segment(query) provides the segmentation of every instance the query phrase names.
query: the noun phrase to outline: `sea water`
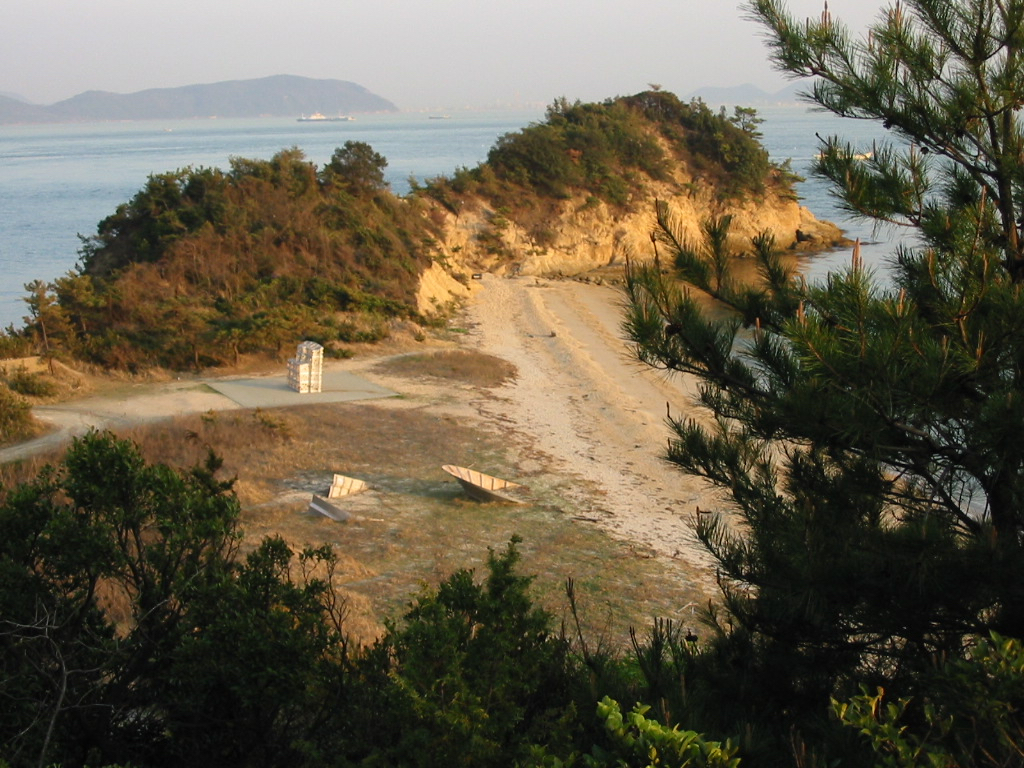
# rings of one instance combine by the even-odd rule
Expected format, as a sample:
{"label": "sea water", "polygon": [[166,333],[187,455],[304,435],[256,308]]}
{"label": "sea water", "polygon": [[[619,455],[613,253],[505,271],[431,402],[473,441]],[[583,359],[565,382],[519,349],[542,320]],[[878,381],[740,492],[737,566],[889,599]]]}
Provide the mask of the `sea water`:
{"label": "sea water", "polygon": [[[298,147],[310,161],[322,166],[347,140],[366,142],[387,159],[386,177],[396,194],[408,193],[411,178],[420,181],[479,164],[499,137],[543,119],[543,111],[464,112],[442,117],[416,113],[362,115],[350,122],[301,123],[291,118],[114,122],[83,124],[0,126],[0,328],[23,325],[25,284],[36,279],[49,282],[73,269],[78,262],[81,238],[95,235],[97,224],[142,188],[149,176],[188,167],[227,167],[231,158],[268,159],[282,149]],[[816,135],[835,133],[849,137],[862,148],[883,137],[881,128],[872,123],[838,119],[801,105],[761,109],[763,141],[775,161],[791,158],[793,170],[804,177],[820,145]],[[803,202],[819,217],[837,222],[852,237],[880,244],[863,248],[865,259],[881,258],[891,250],[892,233],[873,233],[868,223],[853,221],[837,207],[824,182],[810,178],[797,187]],[[814,258],[808,268],[812,276],[849,260],[849,252]]]}

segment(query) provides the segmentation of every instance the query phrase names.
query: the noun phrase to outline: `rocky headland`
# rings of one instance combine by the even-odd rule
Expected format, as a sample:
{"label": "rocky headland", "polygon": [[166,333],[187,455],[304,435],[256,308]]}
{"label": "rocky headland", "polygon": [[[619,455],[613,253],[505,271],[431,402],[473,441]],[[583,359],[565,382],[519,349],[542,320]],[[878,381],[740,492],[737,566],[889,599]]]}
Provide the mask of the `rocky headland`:
{"label": "rocky headland", "polygon": [[428,315],[471,293],[475,283],[465,281],[467,273],[548,277],[576,277],[607,268],[623,267],[628,259],[638,263],[655,258],[650,236],[655,227],[655,203],[661,201],[668,203],[683,234],[695,242],[700,239],[702,223],[713,215],[732,215],[731,244],[738,254],[748,250],[751,238],[764,231],[770,232],[781,250],[799,253],[813,253],[849,244],[840,228],[831,222],[819,219],[787,191],[769,190],[757,198],[721,203],[713,186],[701,190],[685,166],[679,166],[674,182],[649,182],[636,189],[628,211],[602,202],[588,202],[582,197],[560,203],[548,227],[554,238],[542,245],[518,222],[508,218],[496,232],[501,248],[495,248],[493,220],[501,215],[485,198],[466,199],[457,215],[436,205],[433,213],[444,221],[441,255],[423,272],[416,300],[420,311]]}

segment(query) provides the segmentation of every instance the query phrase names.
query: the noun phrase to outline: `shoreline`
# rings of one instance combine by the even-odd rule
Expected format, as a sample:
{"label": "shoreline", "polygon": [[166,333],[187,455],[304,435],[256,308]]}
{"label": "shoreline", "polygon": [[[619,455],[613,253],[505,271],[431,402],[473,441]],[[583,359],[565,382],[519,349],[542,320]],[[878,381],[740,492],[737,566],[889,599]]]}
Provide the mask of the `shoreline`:
{"label": "shoreline", "polygon": [[609,534],[683,569],[688,579],[703,592],[715,591],[713,563],[694,538],[691,527],[697,508],[716,507],[715,490],[704,480],[686,475],[662,458],[667,435],[666,403],[674,414],[690,410],[695,383],[682,376],[668,377],[633,360],[620,331],[619,290],[570,280],[485,275],[483,290],[475,293],[465,313],[471,324],[469,338],[479,351],[508,360],[520,370],[517,379],[477,406],[483,418],[501,421],[553,460],[558,471],[577,476],[597,492],[580,490],[578,508]]}

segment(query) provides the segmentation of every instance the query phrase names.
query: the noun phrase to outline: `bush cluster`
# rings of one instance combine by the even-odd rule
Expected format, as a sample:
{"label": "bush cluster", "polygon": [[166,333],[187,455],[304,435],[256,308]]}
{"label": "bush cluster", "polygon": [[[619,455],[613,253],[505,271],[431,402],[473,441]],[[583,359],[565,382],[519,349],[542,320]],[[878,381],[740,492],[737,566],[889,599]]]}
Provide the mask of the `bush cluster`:
{"label": "bush cluster", "polygon": [[31,407],[29,403],[4,384],[0,384],[0,444],[16,441],[32,435],[35,430],[35,422],[31,414]]}
{"label": "bush cluster", "polygon": [[[330,163],[318,169],[296,149],[284,150],[267,161],[233,158],[229,170],[190,168],[152,176],[131,200],[99,223],[96,235],[84,243],[79,268],[49,285],[34,285],[29,323],[20,336],[39,339],[50,351],[107,367],[132,370],[156,365],[179,370],[236,362],[243,353],[281,354],[298,338],[314,338],[324,343],[381,337],[389,318],[416,316],[415,290],[420,272],[430,261],[436,233],[428,220],[388,191],[382,175],[386,161],[364,144],[352,141],[336,151]],[[354,328],[374,329],[369,337]]]}
{"label": "bush cluster", "polygon": [[[743,697],[747,681],[741,655],[759,651],[722,642],[703,645],[670,621],[656,621],[647,633],[633,632],[631,653],[611,652],[533,604],[530,578],[519,573],[520,539],[488,555],[485,573],[462,569],[423,589],[372,646],[355,646],[345,634],[346,605],[335,589],[336,556],[329,546],[295,550],[280,538],[267,537],[244,557],[239,552],[239,506],[230,482],[217,479],[221,461],[211,453],[203,464],[184,469],[146,462],[136,444],[94,431],[75,441],[61,463],[42,468],[34,480],[5,490],[0,508],[0,766],[129,764],[138,768],[216,764],[220,766],[379,766],[507,768],[630,768],[788,764],[810,736],[822,756],[843,755],[845,765],[872,765],[876,755],[899,755],[900,765],[975,764],[991,749],[1009,766],[1020,747],[1023,652],[1020,642],[996,637],[979,645],[973,659],[936,666],[920,699],[886,701],[868,692],[834,704],[836,715],[793,721],[791,730],[771,731],[763,726],[785,720],[785,713],[763,712],[759,720],[725,693]],[[577,613],[571,584],[567,590],[570,620]]]}
{"label": "bush cluster", "polygon": [[454,211],[458,195],[476,193],[523,215],[523,208],[544,207],[544,203],[580,196],[621,208],[629,206],[640,179],[669,180],[675,163],[684,162],[722,198],[761,195],[776,174],[755,128],[760,121],[752,110],[738,109],[733,117],[711,111],[699,98],[686,104],[670,93],[654,89],[634,96],[607,100],[602,103],[571,103],[565,99],[556,100],[548,109],[544,121],[500,137],[483,164],[474,169],[461,169],[450,179],[435,180],[424,190]]}

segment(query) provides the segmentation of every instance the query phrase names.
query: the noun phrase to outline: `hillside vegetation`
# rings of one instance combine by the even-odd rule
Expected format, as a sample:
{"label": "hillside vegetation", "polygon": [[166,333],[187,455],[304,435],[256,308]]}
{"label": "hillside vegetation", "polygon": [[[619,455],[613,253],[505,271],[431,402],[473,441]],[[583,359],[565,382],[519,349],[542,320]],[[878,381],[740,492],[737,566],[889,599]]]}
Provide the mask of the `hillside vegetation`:
{"label": "hillside vegetation", "polygon": [[760,123],[752,110],[737,108],[734,116],[714,112],[698,100],[686,104],[668,92],[651,91],[598,104],[571,103],[562,98],[548,108],[544,123],[501,137],[489,153],[487,162],[473,170],[457,173],[451,185],[457,190],[479,184],[477,190],[516,209],[533,198],[565,199],[581,191],[614,205],[628,205],[643,177],[659,181],[672,179],[677,165],[684,164],[691,173],[706,174],[705,181],[724,197],[763,193],[774,171],[755,127]]}
{"label": "hillside vegetation", "polygon": [[[604,207],[617,217],[648,203],[647,185],[658,182],[683,195],[679,169],[684,168],[691,188],[712,200],[758,199],[769,192],[791,196],[790,176],[770,163],[758,140],[756,116],[749,110],[715,114],[699,101],[686,104],[667,92],[651,91],[598,104],[555,102],[544,121],[500,138],[482,165],[433,180],[403,198],[392,194],[384,180],[385,159],[364,143],[348,142],[320,169],[292,147],[267,160],[233,159],[228,169],[188,168],[152,176],[135,196],[98,224],[97,234],[84,243],[78,269],[52,282],[29,285],[30,324],[5,336],[0,352],[70,357],[109,368],[132,370],[153,366],[181,369],[236,364],[242,354],[279,356],[299,338],[316,340],[337,354],[345,354],[345,344],[381,339],[396,318],[427,322],[416,296],[421,276],[430,265],[442,264],[457,281],[499,257],[507,262],[520,257],[501,238],[508,225],[527,230],[531,249],[549,245],[565,206]],[[486,224],[473,230],[466,248],[451,233],[461,211],[486,210]],[[445,301],[429,314],[443,315]]]}

